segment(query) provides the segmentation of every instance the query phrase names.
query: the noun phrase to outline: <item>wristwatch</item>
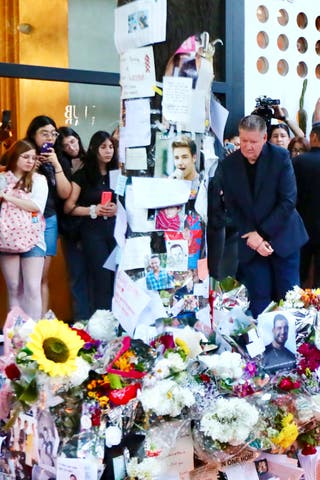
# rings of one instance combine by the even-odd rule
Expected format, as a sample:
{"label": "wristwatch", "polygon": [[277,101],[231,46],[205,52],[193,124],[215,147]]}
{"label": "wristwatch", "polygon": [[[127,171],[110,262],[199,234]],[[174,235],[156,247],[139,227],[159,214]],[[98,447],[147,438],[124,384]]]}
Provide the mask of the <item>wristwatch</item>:
{"label": "wristwatch", "polygon": [[89,210],[89,214],[91,218],[92,219],[96,219],[97,217],[96,209],[96,205],[92,204],[94,205],[90,205]]}

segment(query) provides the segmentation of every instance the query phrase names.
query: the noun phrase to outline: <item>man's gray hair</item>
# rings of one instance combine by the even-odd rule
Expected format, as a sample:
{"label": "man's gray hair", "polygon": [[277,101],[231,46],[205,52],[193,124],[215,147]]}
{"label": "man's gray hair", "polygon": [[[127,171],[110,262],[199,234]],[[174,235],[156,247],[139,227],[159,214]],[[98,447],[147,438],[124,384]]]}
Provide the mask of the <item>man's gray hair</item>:
{"label": "man's gray hair", "polygon": [[261,116],[253,114],[252,114],[242,118],[239,124],[239,130],[242,129],[242,130],[251,131],[258,131],[264,135],[267,131],[267,126],[265,121]]}

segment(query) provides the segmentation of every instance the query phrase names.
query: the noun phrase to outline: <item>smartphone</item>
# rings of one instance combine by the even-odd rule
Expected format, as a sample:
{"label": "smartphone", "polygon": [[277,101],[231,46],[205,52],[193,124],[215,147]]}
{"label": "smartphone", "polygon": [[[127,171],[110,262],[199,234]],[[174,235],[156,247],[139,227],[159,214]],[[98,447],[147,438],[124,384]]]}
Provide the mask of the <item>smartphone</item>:
{"label": "smartphone", "polygon": [[234,144],[229,142],[227,142],[224,146],[227,150],[231,151],[235,151],[236,148]]}
{"label": "smartphone", "polygon": [[106,205],[107,203],[111,202],[112,198],[112,192],[109,191],[105,191],[101,193],[101,203],[102,205]]}
{"label": "smartphone", "polygon": [[47,142],[43,144],[40,150],[40,153],[49,153],[50,149],[53,147],[53,143]]}

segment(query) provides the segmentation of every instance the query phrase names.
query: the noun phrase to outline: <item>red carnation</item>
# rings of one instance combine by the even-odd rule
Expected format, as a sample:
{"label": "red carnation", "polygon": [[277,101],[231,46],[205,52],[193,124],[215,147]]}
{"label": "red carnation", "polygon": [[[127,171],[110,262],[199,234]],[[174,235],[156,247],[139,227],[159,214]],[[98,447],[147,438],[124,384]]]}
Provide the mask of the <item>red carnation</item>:
{"label": "red carnation", "polygon": [[11,363],[5,367],[5,373],[8,378],[9,379],[13,381],[19,380],[21,376],[21,372],[20,371],[15,363]]}

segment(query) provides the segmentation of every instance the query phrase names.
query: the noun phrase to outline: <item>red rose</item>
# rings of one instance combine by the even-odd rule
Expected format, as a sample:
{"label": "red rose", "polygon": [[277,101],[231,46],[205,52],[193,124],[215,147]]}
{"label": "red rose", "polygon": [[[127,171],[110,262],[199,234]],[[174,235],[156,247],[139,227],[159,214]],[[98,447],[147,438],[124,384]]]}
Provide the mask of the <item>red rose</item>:
{"label": "red rose", "polygon": [[301,452],[304,455],[312,455],[316,453],[317,451],[317,449],[313,446],[308,444],[304,446]]}
{"label": "red rose", "polygon": [[278,387],[283,390],[286,391],[288,391],[300,388],[301,385],[299,381],[294,381],[289,377],[283,377],[278,384]]}
{"label": "red rose", "polygon": [[11,363],[5,367],[5,374],[7,375],[8,379],[13,380],[11,381],[19,380],[21,376],[21,372],[20,371],[15,363]]}

